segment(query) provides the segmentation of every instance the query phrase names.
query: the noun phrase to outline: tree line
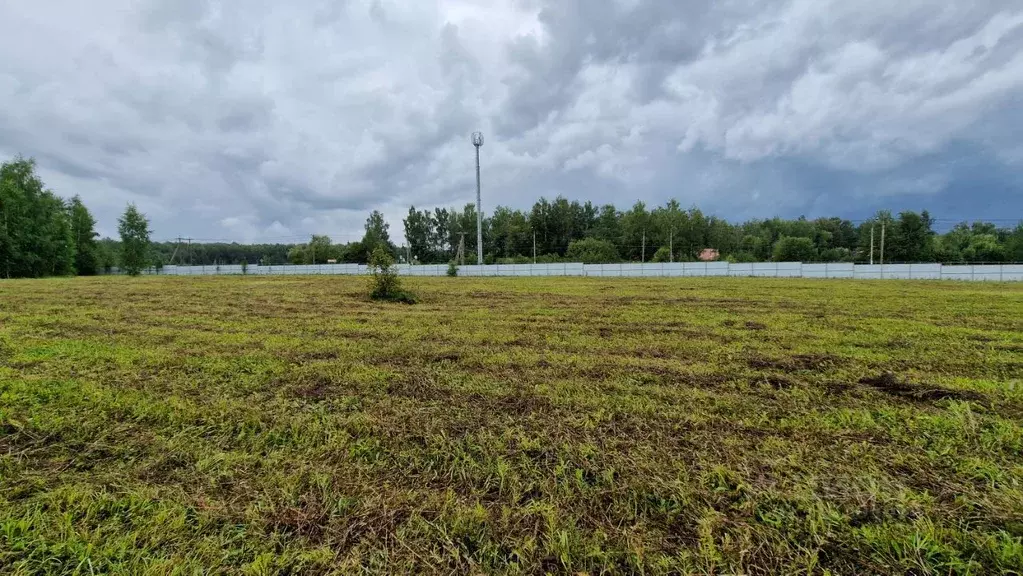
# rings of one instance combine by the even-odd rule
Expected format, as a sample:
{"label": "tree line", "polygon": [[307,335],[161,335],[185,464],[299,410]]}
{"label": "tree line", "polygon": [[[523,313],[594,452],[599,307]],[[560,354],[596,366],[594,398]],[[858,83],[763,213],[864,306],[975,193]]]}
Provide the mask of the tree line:
{"label": "tree line", "polygon": [[[890,262],[994,263],[1023,261],[1023,223],[1008,229],[987,222],[959,223],[944,235],[934,232],[935,222],[927,211],[881,212],[858,224],[839,218],[757,219],[735,224],[693,208],[683,209],[676,199],[650,210],[642,201],[623,211],[609,204],[600,207],[559,197],[552,201],[540,198],[528,212],[500,206],[482,219],[485,263],[515,263],[571,261],[589,263],[694,261],[706,247],[717,250],[720,259],[735,262],[780,261],[827,262],[870,262],[872,241],[875,261]],[[476,263],[476,208],[471,202],[461,210],[445,208],[419,210],[412,206],[403,221],[406,244],[397,247],[390,239],[389,228],[381,213],[373,211],[365,223],[363,239],[355,242],[336,244],[327,235],[313,235],[308,243],[293,245],[255,245],[221,244],[193,245],[194,264],[241,263],[284,264],[367,263],[371,253],[380,246],[404,263],[439,264],[455,261],[461,253],[465,263]],[[179,264],[181,246],[168,243],[159,246],[164,255],[177,250]]]}
{"label": "tree line", "polygon": [[3,278],[25,278],[66,275],[92,275],[119,265],[128,273],[137,274],[150,264],[149,223],[132,203],[118,222],[120,241],[97,241],[95,218],[77,195],[69,199],[63,199],[45,188],[37,174],[34,160],[19,157],[0,165],[0,271]]}
{"label": "tree line", "polygon": [[46,189],[36,174],[34,161],[18,158],[0,165],[0,273],[3,277],[10,278],[81,274],[95,274],[99,269],[100,261],[94,228],[96,222],[78,196],[65,200]]}
{"label": "tree line", "polygon": [[[707,248],[716,250],[720,259],[734,262],[775,261],[831,262],[867,262],[880,260],[882,243],[884,262],[998,263],[1023,261],[1023,222],[1011,229],[986,222],[960,223],[944,234],[935,233],[935,223],[927,211],[893,214],[884,210],[858,224],[839,218],[757,219],[735,224],[693,208],[685,209],[674,199],[652,209],[640,201],[624,211],[612,205],[595,206],[590,202],[571,201],[559,196],[552,201],[542,197],[527,211],[500,206],[483,218],[483,256],[487,264],[568,261],[591,263],[693,261]],[[148,219],[130,204],[118,222],[119,239],[98,238],[95,219],[77,195],[65,200],[43,186],[32,159],[18,158],[0,165],[0,278],[98,274],[118,269],[131,273],[167,265],[260,264],[367,263],[378,247],[403,262],[428,264],[449,263],[461,255],[468,264],[476,262],[476,207],[470,203],[461,208],[410,209],[403,221],[406,243],[399,247],[391,240],[389,226],[380,212],[374,210],[366,220],[362,240],[337,245],[326,235],[315,235],[303,244],[263,244],[151,242]]]}
{"label": "tree line", "polygon": [[[946,263],[1023,261],[1023,222],[1011,229],[984,222],[957,224],[945,235],[934,232],[935,223],[927,211],[893,213],[881,211],[859,225],[842,218],[756,219],[736,224],[705,214],[697,208],[683,209],[676,199],[651,209],[641,201],[624,211],[612,205],[596,206],[589,202],[570,201],[560,196],[553,201],[540,198],[528,212],[501,206],[483,220],[483,252],[487,263],[546,262],[564,260],[591,263],[634,261],[666,262],[696,260],[705,248],[717,250],[720,259],[736,262],[779,261],[828,262],[869,262],[873,243],[873,260],[880,261],[883,244],[885,262],[939,262]],[[476,206],[468,203],[461,211],[448,209],[418,210],[413,206],[404,220],[408,259],[421,263],[443,263],[455,258],[461,243],[467,262],[476,262]]]}

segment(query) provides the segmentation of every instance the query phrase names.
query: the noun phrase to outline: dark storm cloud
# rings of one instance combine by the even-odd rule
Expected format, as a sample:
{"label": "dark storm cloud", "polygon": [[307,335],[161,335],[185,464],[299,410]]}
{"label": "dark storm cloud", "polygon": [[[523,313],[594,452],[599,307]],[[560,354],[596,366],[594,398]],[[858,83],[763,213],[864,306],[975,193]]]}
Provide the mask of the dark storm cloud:
{"label": "dark storm cloud", "polygon": [[368,210],[382,209],[400,237],[400,218],[409,206],[461,205],[475,197],[471,131],[484,129],[484,204],[527,207],[539,196],[566,196],[626,206],[639,199],[655,205],[671,197],[730,218],[836,214],[858,217],[878,208],[931,207],[968,217],[1023,211],[1023,147],[1016,136],[1023,127],[1023,8],[1015,0],[864,2],[828,0],[743,0],[676,2],[653,0],[438,0],[410,3],[382,0],[301,0],[293,3],[196,0],[100,0],[86,4],[57,0],[43,4],[9,2],[0,7],[0,156],[34,155],[47,184],[63,195],[82,194],[108,234],[125,202],[136,201],[151,217],[158,235],[252,240],[326,233],[345,239],[358,235]]}
{"label": "dark storm cloud", "polygon": [[660,91],[660,77],[673,65],[689,60],[697,55],[705,40],[702,29],[715,11],[713,2],[640,2],[628,7],[614,0],[546,0],[539,9],[538,18],[549,38],[542,45],[535,36],[515,39],[509,46],[511,70],[506,81],[510,88],[509,105],[498,120],[498,129],[513,132],[531,127],[571,102],[578,90],[578,76],[585,66],[595,63],[635,63],[642,67],[644,77],[637,87],[639,100],[644,101]]}

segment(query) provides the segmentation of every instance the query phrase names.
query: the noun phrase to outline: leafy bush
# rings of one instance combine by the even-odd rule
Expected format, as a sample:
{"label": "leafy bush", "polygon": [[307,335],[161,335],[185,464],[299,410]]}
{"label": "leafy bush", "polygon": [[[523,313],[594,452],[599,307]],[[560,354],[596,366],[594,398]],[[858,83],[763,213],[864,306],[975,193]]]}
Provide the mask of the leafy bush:
{"label": "leafy bush", "polygon": [[669,262],[673,261],[671,257],[670,251],[668,247],[660,247],[655,253],[652,258],[650,262],[658,263]]}
{"label": "leafy bush", "polygon": [[773,257],[774,261],[779,262],[814,262],[817,258],[817,251],[811,239],[803,237],[783,237],[775,245]]}
{"label": "leafy bush", "polygon": [[246,275],[247,273],[248,266],[247,261],[246,259],[242,259],[241,264],[241,271],[243,275]]}
{"label": "leafy bush", "polygon": [[373,277],[373,289],[370,295],[371,299],[410,304],[416,303],[416,297],[402,288],[401,283],[394,265],[394,260],[390,253],[378,246],[373,252],[369,262]]}
{"label": "leafy bush", "polygon": [[458,277],[458,267],[454,261],[450,261],[447,271],[447,276],[452,277]]}
{"label": "leafy bush", "polygon": [[616,263],[621,260],[616,248],[612,243],[594,238],[586,238],[570,243],[566,252],[566,260],[573,262],[581,262],[585,264]]}

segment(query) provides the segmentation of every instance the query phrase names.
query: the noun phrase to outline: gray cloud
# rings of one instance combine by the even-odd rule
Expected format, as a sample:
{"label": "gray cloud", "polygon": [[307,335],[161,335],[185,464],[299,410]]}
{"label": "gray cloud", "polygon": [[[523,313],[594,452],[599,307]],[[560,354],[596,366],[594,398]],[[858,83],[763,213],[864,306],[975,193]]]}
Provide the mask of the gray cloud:
{"label": "gray cloud", "polygon": [[407,206],[460,205],[474,198],[473,154],[467,135],[484,129],[485,208],[501,203],[525,208],[542,194],[629,205],[638,199],[657,204],[671,197],[729,217],[836,213],[853,217],[882,206],[959,210],[972,177],[984,191],[973,192],[972,217],[1004,217],[1023,210],[1019,134],[1023,88],[1023,7],[1013,0],[984,0],[967,4],[925,0],[855,3],[826,0],[665,2],[657,0],[441,0],[414,3],[380,0],[270,2],[230,0],[99,0],[87,4],[64,0],[39,4],[11,2],[0,5],[0,156],[35,155],[47,185],[65,196],[79,193],[98,214],[102,231],[110,234],[123,203],[134,200],[149,214],[159,237],[294,239],[313,232],[357,238],[367,211],[380,208],[398,231]]}

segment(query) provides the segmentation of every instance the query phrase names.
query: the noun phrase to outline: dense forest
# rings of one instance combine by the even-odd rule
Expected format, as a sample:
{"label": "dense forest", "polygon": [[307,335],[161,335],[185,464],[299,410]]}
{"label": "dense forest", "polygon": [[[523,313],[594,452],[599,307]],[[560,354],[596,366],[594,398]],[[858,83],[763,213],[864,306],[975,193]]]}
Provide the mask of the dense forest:
{"label": "dense forest", "polygon": [[[501,206],[483,218],[483,252],[486,263],[512,263],[570,261],[591,263],[629,261],[692,261],[706,248],[717,249],[721,259],[732,261],[866,262],[883,256],[886,263],[905,262],[980,263],[1023,262],[1023,222],[1010,229],[985,222],[959,223],[943,234],[935,232],[935,222],[927,211],[892,214],[884,210],[859,224],[838,217],[788,220],[779,218],[732,223],[694,208],[684,209],[676,199],[651,209],[641,201],[624,210],[611,205],[598,206],[558,197],[552,201],[541,197],[528,212]],[[461,210],[445,208],[418,210],[412,206],[403,221],[406,243],[399,247],[391,240],[389,226],[380,211],[369,214],[361,241],[335,245],[328,236],[314,235],[306,244],[269,244],[148,242],[148,221],[130,205],[125,214],[143,234],[127,235],[122,221],[121,238],[136,238],[129,249],[119,240],[97,238],[93,216],[77,196],[65,200],[45,188],[35,172],[35,161],[18,158],[0,165],[0,276],[7,278],[100,273],[124,267],[126,255],[132,255],[131,268],[176,265],[251,264],[365,263],[376,246],[384,247],[405,263],[447,263],[462,255],[466,263],[476,262],[476,205],[468,204]]]}

